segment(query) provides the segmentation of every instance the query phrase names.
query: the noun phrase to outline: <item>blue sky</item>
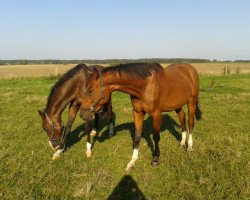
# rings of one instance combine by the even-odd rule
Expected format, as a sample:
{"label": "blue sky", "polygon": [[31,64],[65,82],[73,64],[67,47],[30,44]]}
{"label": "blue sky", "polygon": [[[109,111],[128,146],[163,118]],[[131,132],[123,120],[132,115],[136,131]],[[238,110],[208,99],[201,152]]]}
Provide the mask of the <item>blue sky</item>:
{"label": "blue sky", "polygon": [[224,60],[250,59],[250,1],[246,0],[80,0],[0,0],[0,59],[89,59],[138,58],[200,58]]}

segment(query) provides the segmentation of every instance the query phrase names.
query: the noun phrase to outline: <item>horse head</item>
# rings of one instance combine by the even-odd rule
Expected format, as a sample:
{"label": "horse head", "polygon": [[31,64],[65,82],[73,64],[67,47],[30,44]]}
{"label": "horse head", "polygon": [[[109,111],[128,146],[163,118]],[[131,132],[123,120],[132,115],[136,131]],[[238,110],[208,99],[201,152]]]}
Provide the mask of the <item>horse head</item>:
{"label": "horse head", "polygon": [[95,68],[93,71],[93,73],[91,78],[88,84],[83,103],[82,102],[83,107],[81,107],[82,114],[82,118],[85,119],[91,119],[94,113],[99,112],[108,101],[109,101],[111,94],[107,86],[105,86],[105,83],[103,79],[102,72],[99,70]]}
{"label": "horse head", "polygon": [[51,148],[56,149],[63,148],[63,143],[64,137],[63,139],[64,126],[61,121],[60,119],[55,120],[54,118],[47,116],[49,115],[45,112],[38,110],[38,112],[42,119],[42,127],[47,134],[48,138],[49,144],[51,147]]}

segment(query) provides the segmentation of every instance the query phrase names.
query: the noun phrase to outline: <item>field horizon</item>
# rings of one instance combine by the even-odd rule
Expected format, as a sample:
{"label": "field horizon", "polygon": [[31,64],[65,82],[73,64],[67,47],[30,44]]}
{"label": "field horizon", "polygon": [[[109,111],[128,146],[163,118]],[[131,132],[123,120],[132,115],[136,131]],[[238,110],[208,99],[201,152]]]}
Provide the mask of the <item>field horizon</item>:
{"label": "field horizon", "polygon": [[[78,64],[34,64],[36,65],[30,64],[32,65],[0,65],[0,78],[23,77],[32,77],[37,76],[35,77],[49,76],[60,75],[66,72],[70,69],[77,65]],[[189,63],[191,64],[196,68],[199,74],[214,75],[222,75],[225,67],[229,67],[231,75],[232,74],[238,73],[245,74],[250,73],[250,62],[213,62],[209,63]],[[159,63],[164,67],[166,67],[172,63]],[[97,65],[102,65],[105,67],[110,66],[107,64],[99,64]],[[85,63],[89,66],[91,64]]]}

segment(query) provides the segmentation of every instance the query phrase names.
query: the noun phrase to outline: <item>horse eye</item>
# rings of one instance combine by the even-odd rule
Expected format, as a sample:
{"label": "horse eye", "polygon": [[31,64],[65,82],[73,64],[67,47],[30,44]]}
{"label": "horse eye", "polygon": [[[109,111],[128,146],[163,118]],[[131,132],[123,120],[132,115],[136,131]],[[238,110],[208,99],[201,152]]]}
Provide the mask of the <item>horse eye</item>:
{"label": "horse eye", "polygon": [[89,90],[90,95],[93,91],[94,90],[89,89]]}

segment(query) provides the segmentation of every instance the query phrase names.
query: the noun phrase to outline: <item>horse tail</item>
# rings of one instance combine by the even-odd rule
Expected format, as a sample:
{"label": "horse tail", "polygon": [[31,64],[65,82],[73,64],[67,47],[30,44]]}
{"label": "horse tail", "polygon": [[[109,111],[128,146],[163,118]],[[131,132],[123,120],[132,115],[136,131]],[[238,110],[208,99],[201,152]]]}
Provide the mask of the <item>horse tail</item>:
{"label": "horse tail", "polygon": [[199,102],[197,101],[196,105],[195,116],[197,121],[200,121],[202,118],[202,113],[199,107]]}

